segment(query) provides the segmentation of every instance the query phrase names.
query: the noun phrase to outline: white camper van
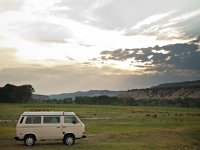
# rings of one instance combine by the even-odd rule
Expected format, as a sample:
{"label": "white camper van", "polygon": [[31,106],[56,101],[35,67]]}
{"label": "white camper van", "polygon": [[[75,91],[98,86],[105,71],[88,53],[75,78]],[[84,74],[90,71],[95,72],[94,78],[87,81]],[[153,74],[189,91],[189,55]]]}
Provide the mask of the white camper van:
{"label": "white camper van", "polygon": [[85,138],[86,137],[85,132],[85,126],[76,115],[74,112],[24,112],[19,119],[18,123],[16,127],[16,135],[15,139],[18,140],[23,140],[26,146],[30,146],[34,145],[35,141],[44,140],[61,140],[67,145],[73,145],[75,141],[75,139]]}

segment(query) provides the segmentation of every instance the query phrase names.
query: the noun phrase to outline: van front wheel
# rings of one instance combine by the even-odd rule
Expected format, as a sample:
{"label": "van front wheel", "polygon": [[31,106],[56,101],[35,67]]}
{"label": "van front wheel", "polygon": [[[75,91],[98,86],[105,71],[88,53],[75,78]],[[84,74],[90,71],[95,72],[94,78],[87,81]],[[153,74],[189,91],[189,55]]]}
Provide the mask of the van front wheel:
{"label": "van front wheel", "polygon": [[75,139],[73,135],[69,134],[70,135],[65,135],[64,140],[63,138],[63,142],[67,145],[73,145],[75,141]]}
{"label": "van front wheel", "polygon": [[27,146],[33,146],[35,142],[35,140],[34,136],[30,135],[27,135],[24,139],[24,144]]}

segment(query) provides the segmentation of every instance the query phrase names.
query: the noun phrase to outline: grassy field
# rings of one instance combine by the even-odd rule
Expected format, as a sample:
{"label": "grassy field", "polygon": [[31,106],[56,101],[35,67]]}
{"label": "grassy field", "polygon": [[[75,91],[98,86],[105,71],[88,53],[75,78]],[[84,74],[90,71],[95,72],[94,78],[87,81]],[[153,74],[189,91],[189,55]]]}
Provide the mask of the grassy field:
{"label": "grassy field", "polygon": [[[77,105],[53,104],[0,104],[0,150],[21,150],[25,149],[40,150],[62,150],[67,149],[76,150],[80,149],[91,150],[99,149],[97,150],[152,150],[156,149],[161,150],[200,150],[200,108],[193,109],[169,107],[142,107],[120,106],[99,106]],[[82,121],[86,126],[87,138],[83,139],[77,140],[74,146],[69,147],[65,145],[60,141],[43,141],[41,142],[37,141],[35,145],[30,148],[24,146],[23,142],[14,140],[16,123],[19,117],[24,111],[73,111],[78,114]]]}

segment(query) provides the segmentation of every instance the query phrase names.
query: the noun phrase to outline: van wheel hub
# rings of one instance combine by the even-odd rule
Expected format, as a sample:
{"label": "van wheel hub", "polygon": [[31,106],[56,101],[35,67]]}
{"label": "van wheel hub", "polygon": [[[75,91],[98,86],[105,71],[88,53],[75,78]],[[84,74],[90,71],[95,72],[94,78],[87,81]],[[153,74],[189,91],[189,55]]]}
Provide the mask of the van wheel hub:
{"label": "van wheel hub", "polygon": [[70,135],[67,135],[66,137],[65,135],[64,142],[66,145],[73,145],[74,143],[74,137]]}
{"label": "van wheel hub", "polygon": [[33,137],[29,136],[25,138],[25,144],[26,146],[30,146],[34,145],[35,141],[35,139]]}

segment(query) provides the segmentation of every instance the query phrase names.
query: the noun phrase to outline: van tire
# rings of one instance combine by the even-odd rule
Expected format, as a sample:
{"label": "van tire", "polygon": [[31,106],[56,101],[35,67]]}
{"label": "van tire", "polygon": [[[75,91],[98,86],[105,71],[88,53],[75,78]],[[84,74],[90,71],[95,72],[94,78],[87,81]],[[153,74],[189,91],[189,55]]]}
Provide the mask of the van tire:
{"label": "van tire", "polygon": [[75,138],[73,134],[66,134],[63,139],[63,143],[70,146],[70,145],[74,145],[75,141]]}
{"label": "van tire", "polygon": [[35,135],[26,135],[24,139],[24,144],[27,146],[33,146],[36,140],[34,136]]}

